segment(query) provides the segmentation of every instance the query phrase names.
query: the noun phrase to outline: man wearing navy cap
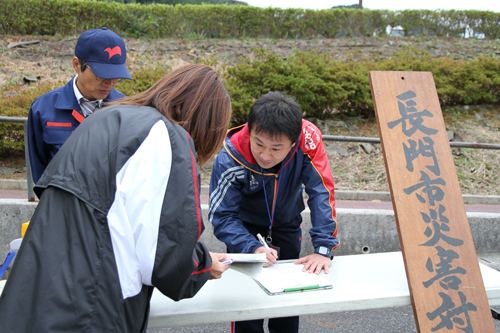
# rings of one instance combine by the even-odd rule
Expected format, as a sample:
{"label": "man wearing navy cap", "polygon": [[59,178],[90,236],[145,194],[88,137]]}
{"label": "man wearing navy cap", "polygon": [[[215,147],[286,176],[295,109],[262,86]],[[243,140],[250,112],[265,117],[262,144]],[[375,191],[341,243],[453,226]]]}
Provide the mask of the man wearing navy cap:
{"label": "man wearing navy cap", "polygon": [[105,104],[123,97],[122,93],[114,89],[115,84],[121,79],[132,79],[126,65],[126,51],[125,44],[121,37],[112,31],[105,28],[89,30],[83,33],[78,39],[73,60],[73,66],[77,74],[63,87],[51,91],[37,98],[32,104],[29,112],[28,123],[28,142],[30,162],[34,183],[38,182],[44,170],[65,141],[82,121]]}

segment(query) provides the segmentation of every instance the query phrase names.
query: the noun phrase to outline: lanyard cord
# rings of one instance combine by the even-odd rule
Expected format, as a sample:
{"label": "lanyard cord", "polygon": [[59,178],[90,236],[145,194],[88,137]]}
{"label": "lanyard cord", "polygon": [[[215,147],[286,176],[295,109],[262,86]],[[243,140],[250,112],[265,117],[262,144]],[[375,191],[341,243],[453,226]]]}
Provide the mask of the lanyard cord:
{"label": "lanyard cord", "polygon": [[[267,209],[270,222],[269,230],[273,229],[272,228],[273,221],[276,208],[277,207],[273,206],[272,215],[271,214],[268,203],[266,191],[265,186],[265,182],[263,177],[263,186],[266,204]],[[275,203],[277,203],[277,199],[279,190],[279,186],[281,177],[281,173],[283,166],[283,161],[282,161],[280,170],[279,171],[278,182],[277,186],[275,200],[276,198]],[[261,166],[261,173],[263,176],[263,170]]]}

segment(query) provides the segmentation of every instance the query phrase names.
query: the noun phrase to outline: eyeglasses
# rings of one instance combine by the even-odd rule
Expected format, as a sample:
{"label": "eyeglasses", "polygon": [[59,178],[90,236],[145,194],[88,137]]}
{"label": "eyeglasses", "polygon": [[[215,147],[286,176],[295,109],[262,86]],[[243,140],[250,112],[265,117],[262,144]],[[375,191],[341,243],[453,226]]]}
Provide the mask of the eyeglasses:
{"label": "eyeglasses", "polygon": [[91,70],[95,77],[98,82],[102,83],[107,82],[111,82],[109,83],[115,84],[120,83],[124,81],[124,79],[104,79],[100,78],[96,75],[95,74],[91,69],[89,65],[87,63],[87,67]]}

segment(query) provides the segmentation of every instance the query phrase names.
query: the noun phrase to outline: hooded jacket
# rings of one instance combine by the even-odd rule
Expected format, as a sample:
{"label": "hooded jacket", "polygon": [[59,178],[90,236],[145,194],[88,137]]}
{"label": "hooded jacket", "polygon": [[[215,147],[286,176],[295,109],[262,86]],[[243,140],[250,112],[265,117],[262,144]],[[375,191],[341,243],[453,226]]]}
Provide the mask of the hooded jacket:
{"label": "hooded jacket", "polygon": [[[56,153],[58,152],[62,145],[85,118],[81,113],[81,108],[78,100],[76,99],[73,86],[74,77],[64,86],[49,92],[39,97],[32,103],[28,117],[28,145],[31,169],[34,182],[37,183],[45,169]],[[114,88],[103,102],[104,103],[114,101],[125,96]]]}
{"label": "hooded jacket", "polygon": [[[311,212],[312,227],[310,233],[314,248],[324,246],[332,250],[338,247],[336,215],[334,193],[334,184],[329,164],[322,141],[322,135],[318,128],[309,121],[302,120],[302,133],[283,161],[282,166],[277,174],[263,171],[254,159],[250,149],[250,138],[248,124],[228,131],[223,148],[215,160],[212,172],[210,186],[210,204],[208,218],[213,225],[216,237],[227,245],[230,251],[236,253],[253,253],[261,244],[245,229],[243,222],[262,227],[271,227],[273,231],[299,229],[302,221],[301,213],[305,208],[303,194],[304,186],[309,198],[307,202]],[[274,209],[274,219],[269,221]]]}
{"label": "hooded jacket", "polygon": [[210,276],[211,258],[205,246],[197,242],[203,230],[203,225],[199,200],[199,173],[196,165],[193,141],[184,129],[171,123],[154,108],[133,106],[114,106],[95,114],[80,125],[55,156],[35,188],[40,200],[32,218],[0,299],[0,331],[6,332],[146,332],[149,310],[149,303],[154,287],[174,301],[194,296]]}

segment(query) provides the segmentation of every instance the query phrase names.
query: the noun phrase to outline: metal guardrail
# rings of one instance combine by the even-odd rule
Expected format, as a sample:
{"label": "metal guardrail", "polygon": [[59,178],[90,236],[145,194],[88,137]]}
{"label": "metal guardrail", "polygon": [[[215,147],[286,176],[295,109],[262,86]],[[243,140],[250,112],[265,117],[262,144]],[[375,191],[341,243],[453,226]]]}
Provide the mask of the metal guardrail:
{"label": "metal guardrail", "polygon": [[[355,137],[341,136],[323,135],[323,141],[334,141],[355,142],[376,143],[380,143],[380,138],[364,137]],[[451,148],[467,148],[488,149],[500,149],[500,144],[473,143],[465,142],[449,142]]]}
{"label": "metal guardrail", "polygon": [[0,116],[0,122],[15,123],[23,123],[24,137],[25,158],[27,177],[28,201],[36,201],[34,190],[34,186],[32,178],[31,163],[30,164],[28,145],[27,135],[28,131],[27,127],[28,117],[12,117]]}
{"label": "metal guardrail", "polygon": [[[35,201],[34,186],[32,179],[32,174],[29,156],[27,133],[27,125],[28,117],[12,117],[0,116],[0,122],[17,123],[22,123],[24,130],[25,154],[26,161],[27,183],[29,201]],[[357,142],[366,143],[380,143],[380,138],[364,137],[334,136],[332,135],[323,135],[323,140],[326,141]],[[455,148],[466,148],[489,149],[500,149],[500,144],[473,143],[465,142],[450,142],[450,147]]]}

